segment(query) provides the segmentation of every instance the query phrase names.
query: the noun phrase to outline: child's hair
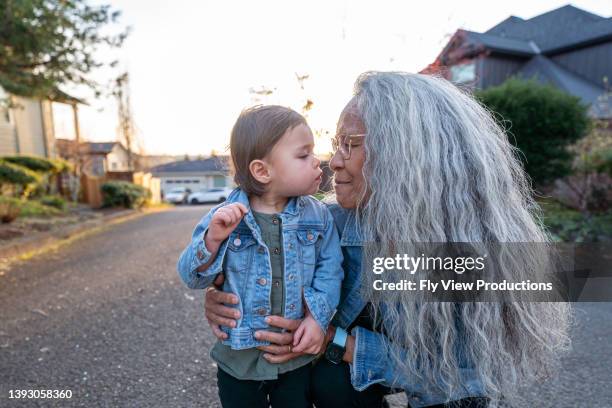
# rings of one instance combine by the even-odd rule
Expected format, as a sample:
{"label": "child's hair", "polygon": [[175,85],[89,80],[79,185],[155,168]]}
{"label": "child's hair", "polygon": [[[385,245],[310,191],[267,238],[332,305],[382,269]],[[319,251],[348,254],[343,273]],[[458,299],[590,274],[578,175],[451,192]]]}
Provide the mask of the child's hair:
{"label": "child's hair", "polygon": [[289,108],[275,105],[259,105],[242,111],[232,129],[230,141],[230,147],[235,183],[248,194],[261,195],[265,192],[265,186],[254,178],[249,169],[249,165],[253,160],[262,159],[271,151],[273,147],[287,131],[301,124],[307,125],[305,118],[297,112]]}

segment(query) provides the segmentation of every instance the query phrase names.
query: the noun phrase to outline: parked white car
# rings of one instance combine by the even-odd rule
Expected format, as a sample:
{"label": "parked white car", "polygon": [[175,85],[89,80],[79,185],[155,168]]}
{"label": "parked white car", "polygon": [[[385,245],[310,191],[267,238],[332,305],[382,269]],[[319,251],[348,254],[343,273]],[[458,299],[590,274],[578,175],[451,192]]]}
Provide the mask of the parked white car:
{"label": "parked white car", "polygon": [[176,187],[166,194],[165,193],[164,200],[166,201],[175,204],[187,203],[189,195],[192,191],[188,188],[184,187]]}
{"label": "parked white car", "polygon": [[198,204],[210,202],[219,203],[224,202],[233,189],[230,188],[218,187],[216,188],[211,188],[198,191],[193,193],[189,195],[188,200],[189,204]]}

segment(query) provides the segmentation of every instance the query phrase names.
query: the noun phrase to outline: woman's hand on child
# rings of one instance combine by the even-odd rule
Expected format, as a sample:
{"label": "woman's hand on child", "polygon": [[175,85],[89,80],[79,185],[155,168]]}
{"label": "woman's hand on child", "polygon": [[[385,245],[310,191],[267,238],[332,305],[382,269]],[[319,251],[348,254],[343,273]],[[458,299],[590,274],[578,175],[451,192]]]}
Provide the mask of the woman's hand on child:
{"label": "woman's hand on child", "polygon": [[219,244],[229,237],[231,233],[237,226],[248,211],[248,209],[242,203],[232,203],[218,209],[212,216],[205,239],[206,243]]}
{"label": "woman's hand on child", "polygon": [[293,351],[298,352],[303,352],[307,354],[317,354],[321,351],[325,336],[322,330],[314,318],[309,314],[307,314],[295,333],[294,337],[293,346],[294,346]]}
{"label": "woman's hand on child", "polygon": [[266,352],[263,356],[269,363],[282,363],[293,359],[306,353],[293,351],[292,348],[294,333],[300,325],[301,320],[295,320],[286,318],[279,316],[272,315],[267,317],[266,321],[270,326],[285,329],[285,331],[281,333],[264,330],[259,330],[255,332],[255,336],[258,340],[267,341],[272,344],[268,346],[259,346],[258,349]]}
{"label": "woman's hand on child", "polygon": [[227,334],[220,330],[219,326],[236,327],[236,320],[240,318],[240,311],[236,309],[225,306],[225,304],[237,304],[238,300],[235,294],[224,292],[218,289],[223,284],[224,278],[224,274],[219,274],[215,280],[214,285],[205,291],[205,316],[213,333],[218,339],[223,340],[227,339]]}

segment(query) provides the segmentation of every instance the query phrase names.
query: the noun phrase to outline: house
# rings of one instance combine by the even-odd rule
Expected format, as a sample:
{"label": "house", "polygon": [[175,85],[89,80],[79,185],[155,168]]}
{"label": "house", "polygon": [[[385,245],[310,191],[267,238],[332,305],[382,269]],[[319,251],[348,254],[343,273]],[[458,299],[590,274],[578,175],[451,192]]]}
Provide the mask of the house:
{"label": "house", "polygon": [[[81,142],[79,148],[79,154],[81,162],[81,171],[86,174],[92,176],[103,176],[107,173],[112,172],[129,172],[133,170],[128,164],[128,151],[120,142]],[[59,156],[67,160],[74,159],[76,154],[75,147],[75,141],[66,139],[56,139],[56,145]]]}
{"label": "house", "polygon": [[198,190],[215,187],[229,187],[234,185],[232,179],[229,174],[229,157],[225,156],[211,156],[213,157],[193,160],[185,160],[164,164],[150,168],[153,175],[161,179],[161,187],[164,194],[177,187],[184,187],[189,189],[193,192]]}
{"label": "house", "polygon": [[456,83],[481,90],[500,84],[512,76],[535,79],[542,83],[547,83],[579,98],[590,107],[589,114],[597,118],[610,118],[610,110],[606,103],[607,81],[612,78],[612,18],[599,16],[573,6],[568,5],[526,20],[515,16],[511,16],[483,33],[474,32],[460,29],[452,37],[433,63],[424,69],[422,73],[439,74]]}
{"label": "house", "polygon": [[0,103],[0,155],[29,155],[50,158],[56,158],[54,125],[52,107],[52,102],[71,104],[75,110],[77,104],[85,103],[58,90],[46,98],[34,98],[9,94],[0,87],[0,102],[5,101],[10,103]]}

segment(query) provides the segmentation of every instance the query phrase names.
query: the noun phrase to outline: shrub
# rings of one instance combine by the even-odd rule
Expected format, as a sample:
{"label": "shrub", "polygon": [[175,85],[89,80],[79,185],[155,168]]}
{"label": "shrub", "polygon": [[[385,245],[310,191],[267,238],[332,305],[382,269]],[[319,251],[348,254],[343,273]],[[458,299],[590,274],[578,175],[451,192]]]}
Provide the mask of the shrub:
{"label": "shrub", "polygon": [[0,219],[2,223],[9,223],[15,220],[19,216],[21,207],[20,206],[20,200],[14,198],[8,197],[4,197],[0,196]]}
{"label": "shrub", "polygon": [[123,181],[111,181],[103,184],[101,188],[103,196],[103,205],[106,207],[114,207],[137,208],[142,207],[146,200],[150,199],[150,191],[141,186],[131,183]]}
{"label": "shrub", "polygon": [[25,185],[37,182],[40,178],[37,174],[29,169],[2,159],[0,159],[0,184],[11,184],[25,186]]}
{"label": "shrub", "polygon": [[33,171],[44,173],[55,172],[59,170],[54,161],[43,158],[30,156],[7,156],[2,158],[8,162],[27,168]]}
{"label": "shrub", "polygon": [[570,174],[573,154],[566,148],[586,134],[588,127],[587,107],[581,104],[579,98],[567,94],[549,85],[542,85],[534,80],[509,79],[502,85],[478,92],[476,96],[491,110],[501,116],[502,120],[509,122],[510,141],[523,153],[521,157],[526,171],[537,186]]}
{"label": "shrub", "polygon": [[62,211],[66,209],[66,202],[62,197],[53,195],[47,195],[49,196],[44,196],[40,199],[40,203],[47,206],[56,208]]}

